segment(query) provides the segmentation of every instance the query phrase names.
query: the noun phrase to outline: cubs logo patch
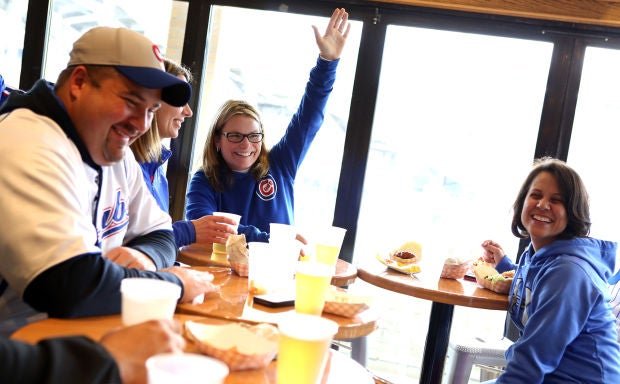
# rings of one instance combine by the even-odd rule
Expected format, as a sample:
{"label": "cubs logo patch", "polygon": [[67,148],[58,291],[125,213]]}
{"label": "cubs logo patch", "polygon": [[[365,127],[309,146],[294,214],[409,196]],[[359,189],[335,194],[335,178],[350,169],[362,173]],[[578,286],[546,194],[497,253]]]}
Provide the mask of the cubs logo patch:
{"label": "cubs logo patch", "polygon": [[272,176],[269,174],[258,181],[258,185],[256,193],[259,198],[265,201],[271,200],[275,198],[277,191],[277,185],[275,181]]}
{"label": "cubs logo patch", "polygon": [[123,230],[128,224],[129,219],[126,202],[122,195],[121,190],[117,190],[113,206],[103,209],[101,220],[101,226],[100,230],[101,240],[110,237]]}

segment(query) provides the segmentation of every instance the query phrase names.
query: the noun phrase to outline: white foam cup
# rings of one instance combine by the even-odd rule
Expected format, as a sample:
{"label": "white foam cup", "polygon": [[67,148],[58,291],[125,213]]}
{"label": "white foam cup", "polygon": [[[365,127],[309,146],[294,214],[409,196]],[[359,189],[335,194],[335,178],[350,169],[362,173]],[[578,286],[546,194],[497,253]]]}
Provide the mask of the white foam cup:
{"label": "white foam cup", "polygon": [[229,369],[226,364],[213,358],[198,354],[186,353],[165,353],[151,356],[146,362],[148,381],[149,384],[168,384],[172,383],[195,384],[222,384],[229,373]]}
{"label": "white foam cup", "polygon": [[121,281],[122,311],[122,321],[125,326],[131,325],[154,319],[172,319],[179,298],[181,293],[181,287],[173,283],[167,281],[147,278],[126,278]]}

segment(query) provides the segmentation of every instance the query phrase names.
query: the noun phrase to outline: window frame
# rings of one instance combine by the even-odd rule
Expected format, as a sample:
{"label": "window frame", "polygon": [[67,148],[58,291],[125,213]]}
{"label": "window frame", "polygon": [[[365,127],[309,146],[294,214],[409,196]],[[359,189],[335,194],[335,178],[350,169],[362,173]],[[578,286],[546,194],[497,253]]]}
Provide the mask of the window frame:
{"label": "window frame", "polygon": [[[364,21],[364,26],[357,65],[334,216],[334,225],[348,228],[340,257],[348,261],[352,259],[376,102],[386,26],[392,24],[547,41],[553,43],[554,47],[535,151],[535,157],[549,155],[565,160],[567,157],[585,50],[589,46],[620,49],[620,28],[439,9],[391,3],[323,1],[319,2],[296,0],[285,3],[267,0],[252,1],[246,0],[227,1],[177,0],[188,2],[188,12],[182,58],[182,62],[189,66],[195,76],[195,89],[189,104],[195,111],[200,103],[200,96],[205,56],[210,12],[212,5],[244,7],[254,9],[308,14],[320,16],[329,15],[334,7],[347,7],[352,19]],[[41,77],[50,15],[50,1],[29,0],[24,41],[30,42],[23,53],[20,88],[28,89]],[[174,220],[183,219],[185,194],[189,176],[196,129],[195,118],[187,121],[178,138],[172,141],[173,155],[169,161],[167,174],[172,198],[170,213]]]}

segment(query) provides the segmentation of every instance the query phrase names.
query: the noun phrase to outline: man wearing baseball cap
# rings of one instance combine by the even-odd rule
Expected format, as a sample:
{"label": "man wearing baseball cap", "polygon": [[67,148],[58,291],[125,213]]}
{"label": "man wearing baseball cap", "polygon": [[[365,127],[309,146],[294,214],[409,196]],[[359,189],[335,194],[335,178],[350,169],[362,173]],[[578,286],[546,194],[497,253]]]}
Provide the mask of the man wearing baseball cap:
{"label": "man wearing baseball cap", "polygon": [[127,145],[149,129],[153,114],[163,101],[176,106],[185,105],[192,94],[188,83],[165,72],[159,48],[142,34],[123,28],[96,27],[88,31],[74,43],[67,68],[58,76],[56,86],[41,79],[26,94],[13,93],[0,108],[0,160],[3,170],[0,175],[0,333],[8,334],[27,322],[45,317],[73,317],[118,313],[120,309],[120,281],[127,277],[144,277],[170,281],[183,287],[182,301],[190,301],[204,293],[214,290],[211,274],[171,266],[177,254],[169,215],[160,210],[143,182],[140,169]]}

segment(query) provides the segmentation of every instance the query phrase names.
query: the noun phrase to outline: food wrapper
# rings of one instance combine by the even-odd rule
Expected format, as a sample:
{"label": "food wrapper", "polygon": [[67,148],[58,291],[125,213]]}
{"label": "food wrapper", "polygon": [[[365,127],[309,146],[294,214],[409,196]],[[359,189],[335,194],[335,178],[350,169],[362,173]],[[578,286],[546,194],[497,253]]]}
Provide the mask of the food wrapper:
{"label": "food wrapper", "polygon": [[234,323],[222,325],[211,325],[191,321],[187,321],[184,326],[188,338],[196,342],[198,350],[202,353],[220,360],[227,364],[230,370],[234,371],[264,368],[273,360],[277,353],[278,349],[279,332],[275,326],[268,324],[259,324],[251,326],[243,323]]}
{"label": "food wrapper", "polygon": [[467,260],[463,260],[452,258],[447,258],[444,263],[441,274],[441,278],[454,279],[463,279],[470,266],[470,262]]}
{"label": "food wrapper", "polygon": [[249,252],[244,234],[239,235],[231,235],[227,238],[226,245],[229,263],[231,267],[240,277],[248,277],[248,256]]}
{"label": "food wrapper", "polygon": [[329,313],[349,318],[353,318],[358,314],[369,308],[370,297],[353,295],[342,289],[332,286],[331,288],[326,294],[326,299],[323,311]]}
{"label": "food wrapper", "polygon": [[485,288],[500,294],[508,294],[512,283],[513,279],[509,279],[501,281],[492,281],[491,279],[485,278],[481,279],[476,275],[476,280],[478,284]]}
{"label": "food wrapper", "polygon": [[[481,260],[479,260],[474,263],[473,270],[477,282],[480,286],[500,294],[508,294],[513,280],[512,277],[501,277],[501,279],[496,279],[500,274],[492,265]],[[511,275],[515,272],[513,271],[508,271],[503,273]]]}

